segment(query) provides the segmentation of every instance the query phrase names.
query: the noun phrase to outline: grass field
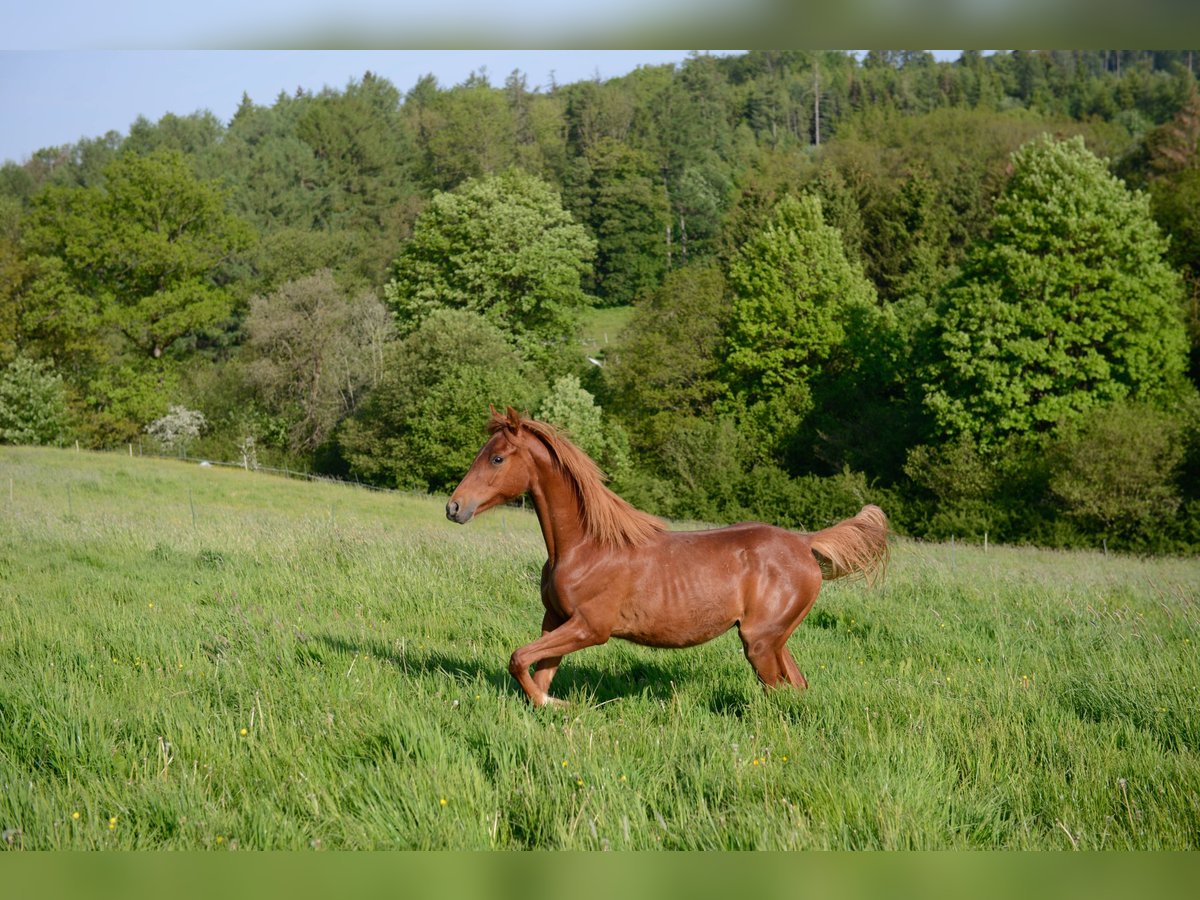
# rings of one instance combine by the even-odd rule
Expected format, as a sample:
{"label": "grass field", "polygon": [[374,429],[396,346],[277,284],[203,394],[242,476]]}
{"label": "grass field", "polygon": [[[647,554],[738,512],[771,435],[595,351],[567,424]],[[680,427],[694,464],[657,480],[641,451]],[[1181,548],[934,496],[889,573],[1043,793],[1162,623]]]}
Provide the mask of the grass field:
{"label": "grass field", "polygon": [[50,450],[0,448],[0,846],[14,848],[1195,848],[1200,842],[1200,562],[897,542],[884,585],[830,583],[789,645],[812,685],[807,693],[762,694],[733,633],[692,651],[654,651],[615,642],[567,658],[554,686],[572,708],[530,710],[505,669],[511,650],[536,636],[541,616],[536,584],[544,552],[531,514],[499,509],[463,528],[444,521],[442,501],[165,461]]}
{"label": "grass field", "polygon": [[594,356],[603,356],[609,347],[615,345],[622,330],[627,326],[633,315],[634,306],[613,307],[592,308],[585,311],[581,325],[580,340],[585,353]]}

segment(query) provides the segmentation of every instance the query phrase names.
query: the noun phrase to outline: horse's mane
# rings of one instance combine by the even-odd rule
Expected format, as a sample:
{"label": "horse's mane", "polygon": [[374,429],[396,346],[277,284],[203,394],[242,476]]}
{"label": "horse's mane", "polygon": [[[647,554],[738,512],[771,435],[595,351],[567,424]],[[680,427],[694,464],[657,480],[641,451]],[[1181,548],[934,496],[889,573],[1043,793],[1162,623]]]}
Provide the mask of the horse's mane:
{"label": "horse's mane", "polygon": [[510,431],[525,430],[537,437],[545,446],[563,474],[572,485],[579,499],[586,535],[604,545],[615,548],[643,545],[667,528],[663,521],[635,508],[604,485],[605,477],[593,460],[571,442],[553,426],[524,416],[518,417],[510,411],[509,416],[493,410],[488,426],[490,435],[505,429]]}

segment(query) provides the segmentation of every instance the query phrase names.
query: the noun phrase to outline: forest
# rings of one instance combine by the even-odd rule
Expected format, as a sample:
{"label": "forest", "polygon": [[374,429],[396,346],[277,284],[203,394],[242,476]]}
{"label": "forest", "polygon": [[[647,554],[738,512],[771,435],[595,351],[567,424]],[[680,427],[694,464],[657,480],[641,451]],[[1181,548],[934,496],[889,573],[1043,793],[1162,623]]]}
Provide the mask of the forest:
{"label": "forest", "polygon": [[0,443],[118,447],[304,470],[378,486],[444,492],[465,472],[481,443],[489,405],[517,407],[562,427],[608,472],[613,489],[639,507],[669,518],[718,524],[751,518],[812,531],[875,501],[900,532],[921,538],[1176,554],[1200,551],[1200,102],[1192,51],[972,51],[946,63],[923,51],[694,53],[685,63],[642,67],[622,77],[532,88],[518,70],[497,84],[484,71],[453,87],[426,76],[406,91],[370,71],[341,88],[280,94],[269,107],[244,99],[229,123],[205,111],[167,115],[0,166]]}

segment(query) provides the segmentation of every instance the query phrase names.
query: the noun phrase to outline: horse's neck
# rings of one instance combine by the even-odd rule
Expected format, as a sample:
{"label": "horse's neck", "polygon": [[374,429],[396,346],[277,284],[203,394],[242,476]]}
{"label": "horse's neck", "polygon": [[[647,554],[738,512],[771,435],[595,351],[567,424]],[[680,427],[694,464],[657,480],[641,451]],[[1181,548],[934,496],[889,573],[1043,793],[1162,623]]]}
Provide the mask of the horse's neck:
{"label": "horse's neck", "polygon": [[586,531],[583,520],[583,512],[577,490],[546,455],[538,454],[536,461],[538,477],[531,486],[530,492],[546,545],[550,565],[556,564],[560,556],[585,539]]}

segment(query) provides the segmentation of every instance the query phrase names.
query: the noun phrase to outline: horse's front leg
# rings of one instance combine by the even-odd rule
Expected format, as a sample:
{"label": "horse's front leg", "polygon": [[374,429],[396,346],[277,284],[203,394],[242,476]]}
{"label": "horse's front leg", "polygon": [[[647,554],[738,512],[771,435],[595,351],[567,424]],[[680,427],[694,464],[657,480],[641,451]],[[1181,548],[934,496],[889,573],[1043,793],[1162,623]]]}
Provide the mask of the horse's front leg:
{"label": "horse's front leg", "polygon": [[530,676],[529,668],[545,660],[548,664],[538,674],[545,676],[548,683],[560,659],[567,654],[584,648],[605,643],[610,635],[597,632],[582,616],[575,614],[558,627],[513,653],[509,666],[510,673],[514,676],[534,706],[539,707],[552,703],[560,706],[563,702],[550,697],[547,690],[541,686]]}
{"label": "horse's front leg", "polygon": [[[548,694],[552,682],[562,658],[560,655],[539,660],[534,666],[533,681],[540,690]],[[542,626],[542,633],[543,637],[561,626],[564,620],[562,616],[547,609],[544,616]]]}

